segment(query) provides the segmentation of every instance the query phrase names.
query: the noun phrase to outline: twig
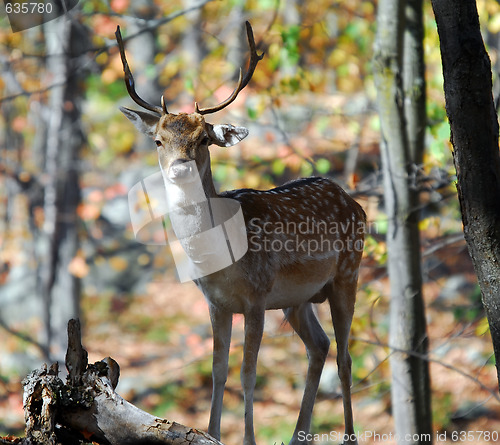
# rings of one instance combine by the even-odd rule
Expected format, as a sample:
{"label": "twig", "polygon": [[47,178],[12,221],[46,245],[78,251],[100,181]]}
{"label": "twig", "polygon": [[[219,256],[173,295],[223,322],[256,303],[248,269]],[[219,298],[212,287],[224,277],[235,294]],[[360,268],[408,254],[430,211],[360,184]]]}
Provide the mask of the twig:
{"label": "twig", "polygon": [[494,399],[500,402],[500,396],[495,389],[494,391],[481,382],[475,377],[470,375],[458,368],[450,364],[444,362],[438,359],[433,358],[427,355],[416,352],[417,351],[405,350],[394,347],[386,343],[376,342],[368,339],[357,337],[351,337],[352,340],[358,341],[377,346],[380,346],[385,348],[389,348],[391,351],[390,355],[394,353],[401,353],[409,355],[429,362],[438,364],[449,370],[453,371],[473,382],[489,393]]}
{"label": "twig", "polygon": [[37,347],[41,352],[44,358],[47,359],[50,357],[50,352],[46,345],[40,343],[30,336],[11,328],[1,317],[0,320],[0,327],[1,327],[10,334],[15,336],[20,339]]}

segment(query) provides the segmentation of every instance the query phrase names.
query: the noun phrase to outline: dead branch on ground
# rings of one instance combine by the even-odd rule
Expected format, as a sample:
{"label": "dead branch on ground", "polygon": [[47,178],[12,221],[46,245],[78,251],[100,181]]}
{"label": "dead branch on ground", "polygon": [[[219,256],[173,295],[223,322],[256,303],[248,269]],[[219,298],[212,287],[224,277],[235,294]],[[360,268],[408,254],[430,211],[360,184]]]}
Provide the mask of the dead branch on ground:
{"label": "dead branch on ground", "polygon": [[22,439],[6,438],[0,439],[0,444],[13,443],[24,445],[72,445],[89,443],[111,445],[149,445],[164,444],[187,445],[223,445],[206,433],[165,419],[158,418],[143,411],[125,400],[115,392],[119,376],[119,365],[109,357],[93,364],[88,364],[86,351],[81,344],[80,324],[78,320],[71,320],[68,324],[68,348],[66,356],[66,365],[69,374],[65,384],[58,376],[59,370],[57,364],[34,371],[24,379],[24,404],[26,427],[26,437]]}

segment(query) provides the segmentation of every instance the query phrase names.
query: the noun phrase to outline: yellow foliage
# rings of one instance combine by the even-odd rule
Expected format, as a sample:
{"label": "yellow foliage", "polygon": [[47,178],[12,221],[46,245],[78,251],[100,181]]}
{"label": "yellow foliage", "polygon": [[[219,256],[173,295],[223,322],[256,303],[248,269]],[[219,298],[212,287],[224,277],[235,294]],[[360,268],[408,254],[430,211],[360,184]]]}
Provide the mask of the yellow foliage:
{"label": "yellow foliage", "polygon": [[150,257],[146,254],[144,253],[140,255],[139,256],[137,259],[137,263],[141,266],[145,266],[149,264],[151,260],[150,261]]}
{"label": "yellow foliage", "polygon": [[129,262],[123,258],[119,256],[114,256],[109,259],[109,263],[113,270],[120,272],[124,271],[128,268]]}
{"label": "yellow foliage", "polygon": [[331,66],[336,67],[346,62],[348,55],[344,49],[340,48],[336,48],[336,49],[332,51],[328,59],[328,64]]}
{"label": "yellow foliage", "polygon": [[108,53],[104,52],[102,52],[96,56],[95,61],[100,65],[104,65],[108,62],[109,58]]}
{"label": "yellow foliage", "polygon": [[486,317],[483,317],[476,327],[475,332],[477,336],[482,336],[489,332],[489,325],[488,321]]}
{"label": "yellow foliage", "polygon": [[245,181],[246,187],[253,188],[259,187],[261,183],[262,179],[260,174],[257,172],[250,172],[245,175]]}
{"label": "yellow foliage", "polygon": [[488,23],[488,29],[491,33],[495,34],[499,32],[500,32],[500,12],[495,14],[490,18],[490,19]]}
{"label": "yellow foliage", "polygon": [[421,220],[418,225],[419,225],[419,229],[420,231],[424,231],[429,228],[429,227],[431,223],[431,219],[433,219],[429,217]]}

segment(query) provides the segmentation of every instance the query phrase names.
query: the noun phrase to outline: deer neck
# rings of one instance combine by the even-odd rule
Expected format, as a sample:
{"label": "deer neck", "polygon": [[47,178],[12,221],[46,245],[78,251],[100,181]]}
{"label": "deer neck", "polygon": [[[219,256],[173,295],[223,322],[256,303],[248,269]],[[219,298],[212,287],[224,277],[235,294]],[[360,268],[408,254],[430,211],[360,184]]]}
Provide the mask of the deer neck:
{"label": "deer neck", "polygon": [[213,226],[213,218],[209,200],[218,196],[212,178],[210,166],[203,171],[198,172],[190,181],[175,183],[168,179],[163,171],[164,182],[166,190],[169,214],[173,229],[176,235],[179,239],[188,237],[196,233],[199,233]]}
{"label": "deer neck", "polygon": [[218,197],[218,194],[215,188],[215,187],[210,166],[209,165],[206,169],[206,170],[202,176],[201,175],[202,180],[201,181],[203,190],[207,199],[214,198]]}

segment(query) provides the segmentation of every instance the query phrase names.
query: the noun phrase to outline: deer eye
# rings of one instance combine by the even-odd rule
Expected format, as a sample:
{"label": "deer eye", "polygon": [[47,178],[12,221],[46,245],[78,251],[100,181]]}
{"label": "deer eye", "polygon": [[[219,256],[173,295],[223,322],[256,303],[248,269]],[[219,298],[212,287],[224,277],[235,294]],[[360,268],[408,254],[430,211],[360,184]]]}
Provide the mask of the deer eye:
{"label": "deer eye", "polygon": [[160,140],[155,140],[155,143],[157,147],[163,146],[162,145],[162,144]]}
{"label": "deer eye", "polygon": [[209,140],[208,136],[204,136],[201,141],[201,145],[208,145],[209,141]]}

